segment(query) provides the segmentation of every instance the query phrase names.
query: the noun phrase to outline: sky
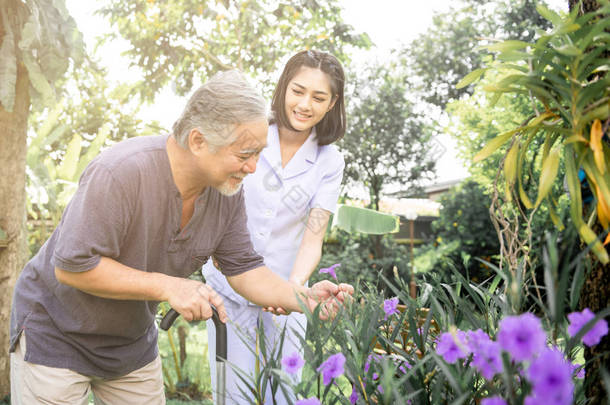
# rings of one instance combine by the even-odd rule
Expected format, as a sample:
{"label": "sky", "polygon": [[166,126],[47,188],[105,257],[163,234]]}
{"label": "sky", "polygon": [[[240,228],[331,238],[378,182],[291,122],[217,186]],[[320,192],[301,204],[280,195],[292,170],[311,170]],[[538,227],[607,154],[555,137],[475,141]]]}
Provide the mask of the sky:
{"label": "sky", "polygon": [[[356,32],[366,32],[378,48],[377,53],[380,59],[390,49],[409,42],[429,27],[435,10],[441,12],[449,9],[452,0],[426,0],[422,1],[388,0],[339,0],[344,9],[343,17],[345,22],[353,26]],[[108,24],[105,20],[92,14],[97,5],[95,0],[66,0],[66,5],[84,36],[89,50],[93,49],[94,38],[107,30]],[[437,161],[437,177],[435,182],[439,183],[462,179],[468,176],[467,167],[455,156],[456,142],[447,136],[440,135],[436,141],[445,151]],[[180,99],[168,89],[161,93],[157,100],[164,100],[163,105],[157,103],[142,109],[141,118],[160,121],[163,126],[169,129],[186,102],[186,97]],[[127,62],[116,57],[127,47],[119,41],[106,46],[102,50],[102,54],[108,56],[102,58],[102,63],[107,62],[111,77],[124,80],[138,80],[137,73],[127,71]],[[552,9],[567,10],[567,0],[546,0]]]}

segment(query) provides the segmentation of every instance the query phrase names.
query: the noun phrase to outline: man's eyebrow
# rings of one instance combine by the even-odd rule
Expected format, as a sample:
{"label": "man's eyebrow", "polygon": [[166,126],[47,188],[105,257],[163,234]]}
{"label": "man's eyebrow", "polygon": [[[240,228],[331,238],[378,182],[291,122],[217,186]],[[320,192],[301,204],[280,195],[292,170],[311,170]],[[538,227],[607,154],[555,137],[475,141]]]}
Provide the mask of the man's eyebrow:
{"label": "man's eyebrow", "polygon": [[263,150],[267,145],[266,142],[262,147],[258,148],[251,148],[243,149],[239,150],[239,153],[242,154],[250,154],[257,153]]}
{"label": "man's eyebrow", "polygon": [[[313,92],[317,94],[330,95],[327,92],[319,90],[317,90]],[[306,89],[306,87],[296,82],[293,82],[293,85],[295,85],[302,89]]]}

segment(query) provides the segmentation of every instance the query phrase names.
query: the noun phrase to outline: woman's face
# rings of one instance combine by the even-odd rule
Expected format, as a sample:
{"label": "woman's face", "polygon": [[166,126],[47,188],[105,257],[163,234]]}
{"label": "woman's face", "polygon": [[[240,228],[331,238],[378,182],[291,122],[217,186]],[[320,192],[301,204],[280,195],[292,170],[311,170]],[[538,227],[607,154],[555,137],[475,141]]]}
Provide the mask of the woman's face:
{"label": "woman's face", "polygon": [[330,77],[319,69],[307,67],[303,66],[292,79],[287,86],[285,98],[285,113],[292,127],[299,132],[309,132],[316,124],[322,120],[327,112],[333,107],[335,100],[331,92]]}

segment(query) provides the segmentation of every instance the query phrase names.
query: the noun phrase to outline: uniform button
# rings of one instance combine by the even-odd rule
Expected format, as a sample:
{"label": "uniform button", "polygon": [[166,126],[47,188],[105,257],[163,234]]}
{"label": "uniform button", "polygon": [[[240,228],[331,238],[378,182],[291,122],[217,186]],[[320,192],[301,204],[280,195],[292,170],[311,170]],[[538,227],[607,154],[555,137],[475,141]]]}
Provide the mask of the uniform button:
{"label": "uniform button", "polygon": [[265,210],[265,214],[264,212],[265,217],[269,218],[272,217],[273,213],[273,211],[269,209]]}

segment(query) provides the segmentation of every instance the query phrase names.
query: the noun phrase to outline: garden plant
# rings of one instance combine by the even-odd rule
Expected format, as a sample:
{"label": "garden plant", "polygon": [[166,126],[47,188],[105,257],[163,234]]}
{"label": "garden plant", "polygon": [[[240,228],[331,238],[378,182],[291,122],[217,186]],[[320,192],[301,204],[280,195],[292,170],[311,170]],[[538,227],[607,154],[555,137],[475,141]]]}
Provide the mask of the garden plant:
{"label": "garden plant", "polygon": [[[500,240],[499,263],[484,263],[493,271],[489,279],[474,281],[456,269],[449,274],[432,271],[418,277],[418,295],[411,298],[407,283],[399,278],[386,282],[395,297],[385,299],[374,286],[363,284],[358,288],[352,303],[331,324],[320,324],[315,314],[308,314],[309,328],[303,335],[304,357],[296,353],[286,358],[277,358],[278,348],[266,347],[260,371],[255,377],[244,376],[254,403],[261,403],[261,381],[268,381],[274,391],[295,392],[295,405],[322,404],[509,404],[513,405],[602,403],[602,397],[586,398],[589,387],[597,381],[605,398],[610,390],[610,376],[603,359],[608,359],[607,351],[587,359],[583,353],[607,339],[609,307],[592,310],[581,305],[581,294],[585,280],[598,265],[608,263],[610,180],[608,172],[610,153],[606,140],[610,114],[608,60],[604,53],[609,47],[610,3],[601,0],[598,11],[582,14],[576,7],[564,18],[540,5],[537,10],[554,26],[534,42],[508,40],[485,47],[495,54],[487,66],[466,76],[458,86],[466,86],[489,72],[500,79],[486,89],[499,96],[523,93],[532,99],[532,115],[524,123],[488,143],[474,160],[482,160],[508,142],[508,149],[501,163],[490,210]],[[534,251],[531,226],[538,215],[549,215],[557,229],[541,233],[540,249]],[[522,186],[535,173],[523,170],[529,158],[539,167],[538,189],[530,196]],[[558,200],[569,194],[569,217],[562,217]],[[584,206],[582,191],[585,178],[591,191],[590,201]],[[321,271],[341,280],[341,265]],[[303,366],[303,381],[297,382],[292,375]],[[543,148],[531,155],[528,149],[540,144]],[[560,166],[565,166],[565,178],[558,177]]]}

